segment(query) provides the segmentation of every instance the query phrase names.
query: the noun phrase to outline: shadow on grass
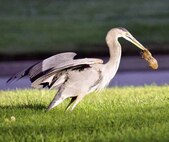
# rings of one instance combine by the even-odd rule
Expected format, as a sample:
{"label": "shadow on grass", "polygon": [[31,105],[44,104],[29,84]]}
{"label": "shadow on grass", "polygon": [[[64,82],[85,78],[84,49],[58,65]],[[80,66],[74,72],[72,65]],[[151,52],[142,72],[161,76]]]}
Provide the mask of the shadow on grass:
{"label": "shadow on grass", "polygon": [[15,106],[14,104],[14,106],[10,105],[4,106],[0,106],[0,109],[26,109],[39,110],[46,110],[47,106],[40,104],[30,104],[26,105],[19,105]]}

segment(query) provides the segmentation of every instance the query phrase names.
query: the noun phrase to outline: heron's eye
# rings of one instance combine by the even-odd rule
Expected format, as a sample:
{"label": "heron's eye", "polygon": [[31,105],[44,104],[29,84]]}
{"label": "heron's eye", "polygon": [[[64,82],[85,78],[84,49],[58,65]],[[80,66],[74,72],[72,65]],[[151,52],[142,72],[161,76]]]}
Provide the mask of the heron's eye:
{"label": "heron's eye", "polygon": [[133,36],[131,34],[127,32],[126,35],[126,37],[131,38]]}
{"label": "heron's eye", "polygon": [[126,36],[130,37],[129,36],[131,35],[127,32],[126,31]]}

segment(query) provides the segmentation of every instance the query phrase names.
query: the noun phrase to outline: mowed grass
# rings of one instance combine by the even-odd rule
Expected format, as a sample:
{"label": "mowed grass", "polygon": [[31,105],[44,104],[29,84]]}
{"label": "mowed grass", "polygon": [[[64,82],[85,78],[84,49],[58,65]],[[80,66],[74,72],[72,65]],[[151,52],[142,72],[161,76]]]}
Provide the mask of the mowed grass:
{"label": "mowed grass", "polygon": [[156,141],[160,142],[169,141],[169,86],[155,86],[133,87],[115,87],[107,89],[100,93],[93,93],[85,97],[83,101],[77,106],[73,112],[64,112],[64,109],[68,103],[68,101],[66,101],[59,106],[49,112],[44,112],[47,106],[55,94],[55,91],[43,90],[27,90],[5,91],[0,91],[0,141],[45,141],[49,142],[58,141],[98,141],[123,141],[134,142],[138,141],[143,142],[151,141]]}

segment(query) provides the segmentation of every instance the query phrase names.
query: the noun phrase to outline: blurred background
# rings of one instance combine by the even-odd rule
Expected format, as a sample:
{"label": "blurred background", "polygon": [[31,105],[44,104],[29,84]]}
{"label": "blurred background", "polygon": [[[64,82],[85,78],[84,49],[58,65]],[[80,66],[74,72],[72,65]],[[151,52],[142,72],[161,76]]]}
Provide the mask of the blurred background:
{"label": "blurred background", "polygon": [[129,30],[135,38],[151,51],[154,56],[159,62],[159,71],[151,71],[146,62],[141,57],[138,49],[128,42],[123,39],[119,39],[120,42],[123,48],[122,58],[119,71],[114,79],[109,86],[123,86],[153,84],[161,85],[169,83],[169,56],[169,42],[168,38],[169,32],[169,0],[127,0],[129,1],[123,0],[75,0],[73,1],[65,0],[10,0],[6,1],[0,0],[0,80],[0,89],[9,89],[29,87],[30,83],[27,78],[14,84],[7,86],[5,82],[11,75],[29,66],[38,61],[46,58],[57,53],[70,51],[78,53],[78,58],[89,57],[95,57],[104,59],[106,61],[109,55],[105,40],[105,36],[110,29],[114,27],[123,27]]}

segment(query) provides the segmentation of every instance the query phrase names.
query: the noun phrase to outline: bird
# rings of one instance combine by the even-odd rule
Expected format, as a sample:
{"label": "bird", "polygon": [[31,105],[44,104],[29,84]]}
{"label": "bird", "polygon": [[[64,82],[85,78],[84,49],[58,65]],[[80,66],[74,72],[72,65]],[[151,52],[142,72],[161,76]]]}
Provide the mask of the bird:
{"label": "bird", "polygon": [[148,50],[138,41],[137,41],[127,29],[120,27],[116,27],[118,28],[113,28],[109,30],[107,34],[105,39],[109,50],[110,56],[108,61],[105,64],[102,59],[92,58],[75,59],[76,53],[72,52],[59,53],[33,65],[30,67],[14,75],[7,81],[8,83],[22,78],[27,75],[29,76],[31,83],[31,87],[39,89],[43,88],[56,89],[57,92],[53,99],[47,107],[47,111],[48,111],[59,105],[61,103],[66,99],[70,98],[71,99],[65,110],[73,111],[79,102],[88,94],[95,91],[102,91],[109,83],[113,78],[118,70],[121,58],[122,49],[118,39],[122,37],[133,44],[146,54]]}

